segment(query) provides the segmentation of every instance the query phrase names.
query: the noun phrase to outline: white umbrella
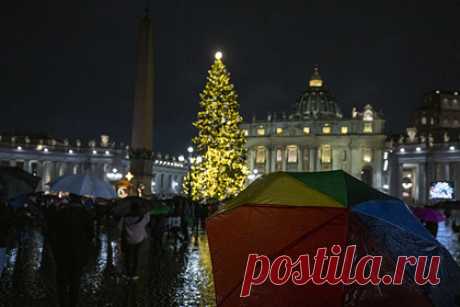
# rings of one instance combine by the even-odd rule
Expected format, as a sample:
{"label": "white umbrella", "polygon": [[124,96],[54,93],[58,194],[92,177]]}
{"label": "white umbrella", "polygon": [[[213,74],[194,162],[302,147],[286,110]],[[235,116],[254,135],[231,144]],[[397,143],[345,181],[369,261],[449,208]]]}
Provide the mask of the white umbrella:
{"label": "white umbrella", "polygon": [[97,197],[109,199],[116,197],[115,189],[111,184],[104,181],[94,176],[88,175],[69,175],[65,176],[62,176],[53,181],[49,184],[51,192],[66,192],[75,194],[79,195]]}

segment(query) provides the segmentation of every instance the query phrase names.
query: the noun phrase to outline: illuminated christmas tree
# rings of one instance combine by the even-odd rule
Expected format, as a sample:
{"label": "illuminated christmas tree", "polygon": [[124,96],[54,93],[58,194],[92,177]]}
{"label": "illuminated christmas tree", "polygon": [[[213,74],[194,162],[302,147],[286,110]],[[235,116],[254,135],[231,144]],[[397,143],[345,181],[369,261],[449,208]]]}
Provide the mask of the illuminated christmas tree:
{"label": "illuminated christmas tree", "polygon": [[245,162],[246,151],[245,146],[246,139],[243,130],[239,128],[242,118],[239,112],[239,106],[233,84],[230,81],[230,76],[222,60],[222,53],[216,52],[215,61],[208,72],[207,82],[203,91],[200,95],[200,110],[194,125],[198,130],[198,135],[192,139],[200,159],[195,159],[190,173],[186,178],[184,187],[187,194],[190,188],[193,200],[223,200],[233,196],[240,192],[244,186],[248,171]]}

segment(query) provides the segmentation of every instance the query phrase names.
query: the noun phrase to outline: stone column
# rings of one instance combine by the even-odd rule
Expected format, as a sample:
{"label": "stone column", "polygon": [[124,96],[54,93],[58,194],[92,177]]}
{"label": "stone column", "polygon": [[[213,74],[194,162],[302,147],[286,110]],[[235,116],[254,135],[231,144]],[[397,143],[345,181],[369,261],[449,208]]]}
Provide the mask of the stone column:
{"label": "stone column", "polygon": [[270,148],[271,147],[267,146],[265,148],[265,169],[264,173],[270,173],[270,165],[271,153]]}
{"label": "stone column", "polygon": [[315,147],[313,147],[309,149],[309,170],[313,172],[316,171],[316,161],[317,157],[316,156],[317,152],[317,148]]}
{"label": "stone column", "polygon": [[302,171],[302,167],[303,163],[302,159],[303,157],[302,152],[303,154],[303,146],[301,145],[297,145],[297,171]]}
{"label": "stone column", "polygon": [[286,171],[287,169],[287,148],[288,147],[284,146],[282,148],[282,171]]}
{"label": "stone column", "polygon": [[379,189],[383,188],[382,187],[382,172],[383,164],[382,166],[383,157],[382,150],[378,149],[377,148],[372,156],[373,172],[373,184],[374,188]]}
{"label": "stone column", "polygon": [[276,147],[274,146],[270,146],[270,172],[275,172],[276,170]]}
{"label": "stone column", "polygon": [[450,179],[450,164],[449,162],[445,162],[444,165],[444,180],[449,181]]}
{"label": "stone column", "polygon": [[418,195],[414,196],[416,197],[414,198],[420,202],[425,203],[427,202],[427,190],[428,192],[426,173],[426,166],[425,162],[418,164],[418,174],[417,178],[418,190]]}
{"label": "stone column", "polygon": [[392,154],[389,158],[389,193],[390,195],[395,197],[400,198],[401,172],[401,165],[398,160],[398,158],[396,154]]}

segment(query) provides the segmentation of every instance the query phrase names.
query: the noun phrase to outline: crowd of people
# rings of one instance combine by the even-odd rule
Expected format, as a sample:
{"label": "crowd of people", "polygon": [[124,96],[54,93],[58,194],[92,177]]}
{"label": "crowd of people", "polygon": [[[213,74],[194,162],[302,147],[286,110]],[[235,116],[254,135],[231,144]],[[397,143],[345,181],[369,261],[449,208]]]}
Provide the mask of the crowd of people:
{"label": "crowd of people", "polygon": [[[31,227],[39,228],[43,235],[44,245],[54,260],[56,285],[59,302],[59,306],[77,306],[79,298],[81,277],[90,257],[91,246],[96,244],[102,227],[108,223],[115,224],[121,244],[122,259],[124,260],[124,276],[134,282],[139,279],[138,264],[142,244],[149,237],[160,244],[165,237],[173,237],[174,241],[188,239],[190,230],[198,229],[204,222],[210,210],[207,206],[195,204],[182,197],[165,200],[146,200],[133,198],[129,203],[126,210],[120,210],[119,202],[115,200],[93,199],[72,194],[66,195],[47,195],[40,193],[34,193],[12,201],[0,203],[0,279],[6,260],[6,249],[20,244],[22,235]],[[152,209],[159,206],[167,209],[158,214]]]}

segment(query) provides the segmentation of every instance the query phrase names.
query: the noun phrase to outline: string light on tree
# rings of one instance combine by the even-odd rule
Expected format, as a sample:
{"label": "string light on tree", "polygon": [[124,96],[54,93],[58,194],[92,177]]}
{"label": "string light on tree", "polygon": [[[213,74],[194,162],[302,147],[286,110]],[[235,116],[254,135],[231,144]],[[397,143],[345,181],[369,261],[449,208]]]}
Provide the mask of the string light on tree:
{"label": "string light on tree", "polygon": [[234,87],[230,80],[230,76],[222,60],[223,55],[220,50],[214,54],[215,60],[209,71],[205,87],[200,95],[200,110],[194,125],[198,130],[197,136],[193,138],[194,148],[198,156],[193,162],[189,174],[184,183],[184,190],[188,195],[190,188],[193,200],[222,200],[234,196],[243,189],[248,173],[245,161],[246,152],[245,147],[246,138],[243,130],[238,127],[243,120],[239,112],[239,105]]}

